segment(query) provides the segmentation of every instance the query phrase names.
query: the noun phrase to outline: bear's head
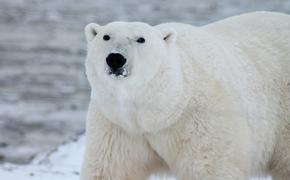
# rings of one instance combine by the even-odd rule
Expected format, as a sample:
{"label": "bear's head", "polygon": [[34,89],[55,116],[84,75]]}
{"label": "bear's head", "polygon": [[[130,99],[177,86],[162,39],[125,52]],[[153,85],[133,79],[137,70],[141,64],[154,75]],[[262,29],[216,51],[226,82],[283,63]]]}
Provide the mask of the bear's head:
{"label": "bear's head", "polygon": [[160,112],[166,105],[171,111],[170,105],[175,106],[175,99],[177,95],[177,91],[180,92],[182,88],[181,81],[181,74],[178,57],[179,57],[176,47],[176,31],[168,29],[162,29],[139,22],[114,22],[103,26],[93,23],[88,24],[85,28],[85,33],[88,44],[88,49],[86,63],[86,73],[92,89],[91,99],[96,99],[100,110],[107,118],[125,128],[130,129],[138,129],[137,125],[143,132],[153,128],[150,126],[157,122],[155,118],[162,118],[155,113],[166,114],[166,112]]}
{"label": "bear's head", "polygon": [[86,26],[85,31],[86,38],[88,42],[88,58],[90,66],[89,70],[94,72],[101,78],[108,80],[119,81],[123,81],[135,79],[139,82],[143,80],[142,84],[150,81],[159,70],[163,60],[166,61],[168,58],[170,47],[174,43],[176,34],[174,31],[169,30],[166,32],[162,32],[158,29],[147,24],[138,22],[114,22],[105,26],[101,26],[94,23],[91,23]]}

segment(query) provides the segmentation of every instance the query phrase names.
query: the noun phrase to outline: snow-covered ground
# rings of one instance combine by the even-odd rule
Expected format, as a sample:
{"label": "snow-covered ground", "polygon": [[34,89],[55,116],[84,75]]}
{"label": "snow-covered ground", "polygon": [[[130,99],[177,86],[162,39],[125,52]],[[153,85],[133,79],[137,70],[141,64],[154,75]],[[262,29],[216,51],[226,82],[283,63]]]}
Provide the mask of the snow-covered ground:
{"label": "snow-covered ground", "polygon": [[6,163],[0,166],[0,180],[20,180],[18,179],[25,180],[78,180],[79,176],[79,172],[82,159],[82,155],[84,150],[84,137],[80,137],[77,141],[73,141],[67,144],[62,145],[54,151],[46,154],[45,153],[38,156],[35,159],[31,164],[27,165],[15,165]]}

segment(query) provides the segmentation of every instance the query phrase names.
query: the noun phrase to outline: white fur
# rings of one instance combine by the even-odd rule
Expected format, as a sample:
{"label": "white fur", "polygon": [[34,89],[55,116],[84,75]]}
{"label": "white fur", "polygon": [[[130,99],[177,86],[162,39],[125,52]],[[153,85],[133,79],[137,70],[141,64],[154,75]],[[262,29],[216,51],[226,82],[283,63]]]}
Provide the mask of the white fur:
{"label": "white fur", "polygon": [[[258,12],[232,17],[206,26],[198,27],[176,23],[169,23],[152,26],[142,23],[113,22],[105,26],[90,23],[86,28],[86,35],[88,42],[88,54],[86,62],[87,75],[92,88],[92,92],[87,121],[87,145],[81,180],[144,180],[152,173],[172,174],[180,180],[245,180],[252,176],[262,176],[272,174],[274,180],[287,180],[290,176],[290,15],[266,12]],[[127,59],[128,77],[112,78],[106,72],[106,56],[112,51],[121,52]],[[145,43],[140,44],[135,41],[140,35],[146,39]],[[107,33],[112,38],[107,42],[101,38]]]}

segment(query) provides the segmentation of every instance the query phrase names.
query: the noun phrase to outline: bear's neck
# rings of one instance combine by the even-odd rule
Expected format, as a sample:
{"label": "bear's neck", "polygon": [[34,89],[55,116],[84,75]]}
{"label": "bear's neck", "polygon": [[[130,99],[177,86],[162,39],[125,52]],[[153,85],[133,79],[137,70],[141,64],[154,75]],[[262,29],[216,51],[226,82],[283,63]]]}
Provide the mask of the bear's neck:
{"label": "bear's neck", "polygon": [[175,123],[185,108],[190,98],[190,88],[188,87],[189,83],[187,83],[188,72],[187,71],[188,67],[179,57],[168,60],[161,66],[160,70],[156,76],[146,87],[141,95],[141,97],[136,99],[137,112],[136,117],[137,123],[142,132],[156,132],[160,130],[168,127]]}

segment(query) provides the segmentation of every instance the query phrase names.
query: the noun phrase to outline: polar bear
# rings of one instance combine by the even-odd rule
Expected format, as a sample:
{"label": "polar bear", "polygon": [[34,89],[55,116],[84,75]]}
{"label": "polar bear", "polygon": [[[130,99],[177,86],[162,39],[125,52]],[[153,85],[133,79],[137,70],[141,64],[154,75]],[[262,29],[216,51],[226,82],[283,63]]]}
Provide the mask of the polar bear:
{"label": "polar bear", "polygon": [[115,22],[102,26],[92,23],[86,26],[85,33],[88,44],[86,64],[86,72],[91,88],[91,96],[86,125],[86,149],[81,176],[81,180],[145,180],[152,174],[164,174],[174,176],[179,180],[247,180],[251,177],[272,175],[273,180],[287,180],[290,176],[290,15],[267,12],[255,12],[233,17],[204,26],[198,27],[176,23],[167,23],[154,26],[139,22]]}

